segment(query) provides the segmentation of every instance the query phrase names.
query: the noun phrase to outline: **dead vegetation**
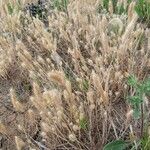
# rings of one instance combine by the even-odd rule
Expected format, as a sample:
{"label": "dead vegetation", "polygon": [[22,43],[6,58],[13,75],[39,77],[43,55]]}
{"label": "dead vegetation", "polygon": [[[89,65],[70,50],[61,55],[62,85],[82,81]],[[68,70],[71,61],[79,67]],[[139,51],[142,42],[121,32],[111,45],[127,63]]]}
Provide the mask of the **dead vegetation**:
{"label": "dead vegetation", "polygon": [[[0,130],[1,136],[0,141],[2,149],[15,149],[19,150],[24,149],[50,149],[66,149],[101,150],[105,144],[113,140],[120,139],[125,139],[132,140],[140,138],[140,125],[139,121],[134,121],[132,114],[132,109],[127,100],[127,95],[134,95],[134,91],[127,84],[127,77],[134,74],[140,81],[150,76],[150,35],[150,30],[138,22],[138,17],[133,8],[134,3],[130,4],[127,15],[114,15],[110,6],[110,11],[112,15],[97,13],[97,7],[99,3],[81,0],[74,0],[69,3],[67,9],[67,13],[55,10],[48,16],[48,25],[46,28],[44,23],[37,18],[31,18],[28,14],[24,14],[21,10],[14,13],[9,14],[6,1],[1,3],[0,40],[0,111]],[[147,109],[149,105],[149,100],[148,104],[143,106]]]}

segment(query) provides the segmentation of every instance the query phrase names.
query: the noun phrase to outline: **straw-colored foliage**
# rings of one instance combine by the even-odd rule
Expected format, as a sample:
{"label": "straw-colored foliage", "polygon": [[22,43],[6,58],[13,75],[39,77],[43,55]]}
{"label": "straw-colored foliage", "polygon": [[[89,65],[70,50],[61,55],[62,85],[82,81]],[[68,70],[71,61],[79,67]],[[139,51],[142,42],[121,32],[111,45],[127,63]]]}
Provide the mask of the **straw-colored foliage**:
{"label": "straw-colored foliage", "polygon": [[[132,74],[136,75],[139,81],[149,76],[150,62],[150,33],[149,29],[138,22],[138,17],[133,8],[134,3],[131,3],[127,14],[119,15],[114,15],[110,8],[110,14],[96,12],[99,5],[99,1],[89,1],[89,3],[85,0],[75,0],[69,2],[67,9],[67,13],[55,10],[48,15],[48,26],[45,27],[45,24],[37,18],[32,18],[26,13],[21,10],[16,11],[12,14],[8,14],[7,1],[1,1],[0,6],[0,72],[1,80],[6,80],[10,72],[16,67],[27,75],[23,77],[30,83],[26,87],[22,87],[25,91],[29,93],[25,101],[20,100],[17,93],[14,88],[10,86],[10,97],[12,104],[12,108],[18,116],[25,116],[25,124],[21,121],[16,124],[17,128],[11,128],[13,135],[11,134],[12,142],[16,144],[16,149],[21,150],[25,145],[31,149],[39,149],[43,147],[50,150],[55,149],[71,149],[96,150],[101,149],[107,142],[121,138],[129,138],[132,132],[138,139],[138,123],[133,121],[131,108],[126,99],[128,95],[134,95],[134,91],[128,87],[127,82],[128,75]],[[4,136],[7,136],[7,130],[5,124],[1,123],[0,130]],[[34,135],[28,130],[36,131]],[[9,78],[13,78],[13,74]],[[20,80],[18,79],[17,85]]]}

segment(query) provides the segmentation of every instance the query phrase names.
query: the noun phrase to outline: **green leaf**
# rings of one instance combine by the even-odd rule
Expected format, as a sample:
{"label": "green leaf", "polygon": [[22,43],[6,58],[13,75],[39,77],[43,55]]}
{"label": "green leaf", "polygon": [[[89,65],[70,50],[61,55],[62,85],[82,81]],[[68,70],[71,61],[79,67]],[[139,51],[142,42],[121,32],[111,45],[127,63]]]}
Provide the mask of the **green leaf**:
{"label": "green leaf", "polygon": [[133,112],[133,115],[134,119],[139,119],[141,115],[141,111],[137,108],[135,108]]}
{"label": "green leaf", "polygon": [[128,143],[122,140],[117,140],[112,142],[111,142],[104,146],[103,150],[125,150],[125,149],[128,145]]}
{"label": "green leaf", "polygon": [[[148,132],[146,132],[145,132],[142,139],[140,140],[141,144],[141,146],[142,150],[149,150],[150,148],[150,135],[149,137]],[[147,128],[147,131],[148,131],[149,125]]]}
{"label": "green leaf", "polygon": [[128,81],[128,85],[135,87],[136,87],[137,83],[137,80],[135,76],[131,75],[130,75],[127,80]]}
{"label": "green leaf", "polygon": [[89,83],[88,80],[84,79],[86,80],[83,80],[82,84],[82,88],[84,91],[88,91],[89,87]]}
{"label": "green leaf", "polygon": [[150,79],[148,77],[147,81],[146,79],[142,85],[143,87],[143,91],[147,94],[149,94],[150,92]]}
{"label": "green leaf", "polygon": [[7,5],[8,12],[10,15],[13,14],[14,8],[15,7],[11,5],[13,4],[9,3]]}
{"label": "green leaf", "polygon": [[138,0],[135,7],[135,10],[138,15],[140,20],[143,22],[147,23],[149,27],[150,25],[150,1],[148,0]]}
{"label": "green leaf", "polygon": [[123,14],[125,11],[123,4],[119,6],[118,5],[117,10],[118,14]]}
{"label": "green leaf", "polygon": [[80,119],[80,123],[79,121],[80,127],[81,129],[86,130],[87,128],[88,123],[87,122],[86,118],[84,118]]}
{"label": "green leaf", "polygon": [[138,96],[137,95],[129,97],[129,101],[131,104],[132,105],[138,105],[142,103],[144,101]]}
{"label": "green leaf", "polygon": [[66,12],[67,10],[67,6],[69,2],[69,0],[54,0],[53,3],[53,7],[60,11],[62,11]]}
{"label": "green leaf", "polygon": [[103,8],[107,10],[108,11],[109,0],[103,0]]}

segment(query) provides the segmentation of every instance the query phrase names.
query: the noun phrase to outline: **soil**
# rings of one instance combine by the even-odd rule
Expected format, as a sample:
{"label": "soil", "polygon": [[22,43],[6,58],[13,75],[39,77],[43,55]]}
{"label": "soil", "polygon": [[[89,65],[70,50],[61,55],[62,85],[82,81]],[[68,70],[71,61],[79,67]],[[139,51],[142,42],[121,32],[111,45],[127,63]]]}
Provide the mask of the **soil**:
{"label": "soil", "polygon": [[9,92],[10,92],[10,88],[14,88],[20,101],[26,105],[24,106],[30,107],[28,104],[28,100],[31,93],[32,92],[28,92],[25,85],[27,84],[27,83],[24,77],[23,79],[22,73],[19,70],[11,69],[11,72],[9,72],[6,78],[7,79],[4,79],[0,78],[0,123],[1,123],[5,125],[7,133],[6,134],[1,132],[1,124],[0,125],[0,150],[16,150],[15,137],[15,136],[19,135],[20,138],[20,136],[24,139],[25,136],[18,130],[18,124],[20,124],[28,128],[28,133],[33,137],[36,135],[38,128],[34,126],[37,126],[36,122],[34,125],[30,125],[28,120],[26,116],[27,116],[27,112],[26,111],[22,113],[16,112],[12,105]]}

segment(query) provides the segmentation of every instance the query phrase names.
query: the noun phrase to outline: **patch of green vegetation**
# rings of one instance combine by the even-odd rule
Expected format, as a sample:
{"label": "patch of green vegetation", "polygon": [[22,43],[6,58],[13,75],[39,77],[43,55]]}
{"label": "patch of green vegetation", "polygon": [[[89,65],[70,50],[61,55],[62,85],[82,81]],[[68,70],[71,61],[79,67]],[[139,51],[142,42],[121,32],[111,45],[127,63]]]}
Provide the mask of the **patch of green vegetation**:
{"label": "patch of green vegetation", "polygon": [[113,141],[109,143],[104,146],[103,150],[125,150],[129,144],[129,143],[126,142],[122,140],[115,140],[117,141]]}
{"label": "patch of green vegetation", "polygon": [[[148,24],[149,27],[150,25],[150,1],[148,0],[139,0],[136,2],[135,9],[135,10],[139,17],[139,20],[144,23]],[[107,10],[105,11],[109,12],[109,5],[110,1],[112,1],[113,10],[114,14],[119,14],[119,15],[123,14],[127,14],[128,8],[130,4],[133,1],[131,0],[127,0],[127,6],[125,7],[123,3],[118,4],[118,0],[104,0],[102,1],[102,5],[101,6],[100,4],[98,9],[100,13],[101,11],[99,10]]]}
{"label": "patch of green vegetation", "polygon": [[114,13],[117,14],[121,15],[122,14],[126,14],[129,6],[132,0],[127,0],[127,8],[126,6],[125,8],[123,3],[118,4],[118,0],[103,0],[102,2],[102,6],[98,6],[101,7],[101,10],[104,9],[108,12],[109,12],[109,3],[112,2],[113,10]]}
{"label": "patch of green vegetation", "polygon": [[[139,147],[143,150],[149,150],[150,148],[150,138],[149,134],[147,130],[150,130],[147,128],[146,130],[144,129],[147,124],[148,124],[147,120],[145,120],[145,113],[143,109],[143,105],[144,101],[143,99],[144,95],[149,95],[150,93],[150,79],[145,79],[144,81],[140,82],[134,75],[130,75],[127,80],[129,86],[133,88],[134,91],[135,89],[135,94],[133,96],[129,96],[128,98],[128,102],[129,102],[133,110],[133,115],[135,119],[141,119],[141,136],[139,140],[137,140],[138,146]],[[116,140],[116,141],[111,142],[104,146],[104,150],[124,150],[129,146],[133,147],[130,149],[135,149],[134,144],[130,141],[128,142],[120,140]]]}
{"label": "patch of green vegetation", "polygon": [[61,11],[67,12],[67,6],[69,2],[69,0],[53,0],[52,2],[53,8],[58,10]]}
{"label": "patch of green vegetation", "polygon": [[144,150],[150,150],[150,137],[147,132],[146,132],[141,140],[140,144],[141,142],[141,149]]}
{"label": "patch of green vegetation", "polygon": [[88,126],[87,119],[86,118],[82,118],[82,120],[81,118],[79,124],[81,129],[86,130]]}
{"label": "patch of green vegetation", "polygon": [[147,119],[145,119],[146,113],[143,108],[144,106],[144,96],[148,96],[150,93],[150,80],[149,78],[144,80],[145,81],[138,81],[136,77],[132,75],[128,77],[128,85],[129,85],[135,90],[135,94],[134,95],[129,97],[129,103],[131,104],[133,111],[133,115],[135,119],[141,119],[141,126],[140,124],[141,128],[140,147],[142,147],[142,150],[149,150],[150,148],[150,140],[147,130],[146,132],[144,131],[145,129],[144,130],[145,127],[148,123]]}
{"label": "patch of green vegetation", "polygon": [[138,0],[136,6],[135,5],[135,10],[138,15],[140,20],[145,23],[149,25],[147,26],[150,26],[150,1],[148,0]]}
{"label": "patch of green vegetation", "polygon": [[82,86],[82,90],[87,92],[89,88],[89,81],[85,79],[84,81],[83,79]]}
{"label": "patch of green vegetation", "polygon": [[21,9],[21,1],[20,0],[16,0],[16,3],[15,4],[11,2],[8,2],[6,6],[7,6],[8,13],[11,15],[15,13],[20,11]]}
{"label": "patch of green vegetation", "polygon": [[138,119],[140,117],[141,113],[141,104],[143,104],[143,96],[149,94],[150,90],[150,79],[147,79],[142,82],[139,82],[135,76],[132,75],[128,77],[128,85],[134,88],[135,89],[135,93],[134,96],[132,96],[128,97],[128,100],[130,101],[128,101],[131,105],[133,109],[134,113],[134,117]]}

